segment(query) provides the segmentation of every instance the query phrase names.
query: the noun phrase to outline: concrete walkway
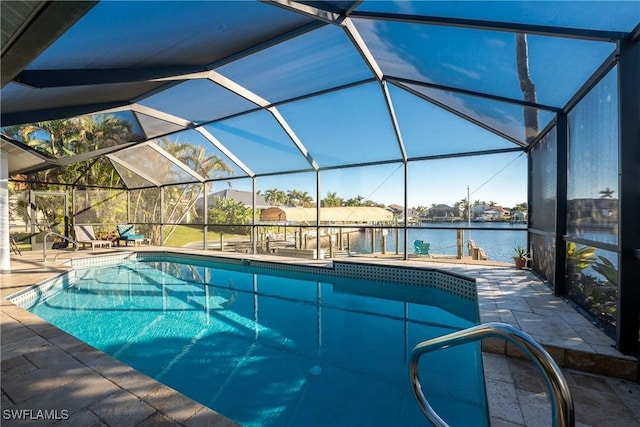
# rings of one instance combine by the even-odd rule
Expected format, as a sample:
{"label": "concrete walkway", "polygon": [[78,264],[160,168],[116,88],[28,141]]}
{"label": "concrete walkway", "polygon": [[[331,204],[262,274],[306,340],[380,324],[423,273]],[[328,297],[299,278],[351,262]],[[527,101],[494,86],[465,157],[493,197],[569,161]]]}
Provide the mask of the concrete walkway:
{"label": "concrete walkway", "polygon": [[[232,421],[81,342],[4,299],[18,290],[56,275],[68,268],[58,264],[39,263],[39,254],[27,254],[12,259],[12,272],[0,275],[2,352],[2,425],[106,425],[111,426],[146,425],[225,426],[235,425]],[[640,426],[640,384],[638,380],[638,360],[618,353],[610,339],[560,298],[553,296],[548,287],[528,271],[516,270],[510,267],[408,260],[362,258],[354,257],[343,261],[418,266],[443,269],[476,278],[481,322],[501,321],[522,329],[547,348],[564,373],[573,394],[577,426]],[[551,411],[545,384],[534,365],[523,359],[518,349],[494,338],[483,343],[485,378],[492,426],[551,426]],[[329,266],[331,262],[224,253],[225,256],[260,259],[299,264]],[[87,257],[127,250],[128,249],[85,251],[68,255]],[[218,255],[222,253],[180,249],[180,252]],[[34,418],[40,415],[58,419],[16,420],[17,416]],[[36,410],[49,410],[46,414]]]}

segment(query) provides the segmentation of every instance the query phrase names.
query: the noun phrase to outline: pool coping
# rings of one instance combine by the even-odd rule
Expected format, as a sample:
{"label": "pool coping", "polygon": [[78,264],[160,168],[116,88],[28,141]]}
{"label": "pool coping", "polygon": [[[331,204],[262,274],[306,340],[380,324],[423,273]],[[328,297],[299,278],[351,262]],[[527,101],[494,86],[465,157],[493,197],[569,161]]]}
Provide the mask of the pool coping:
{"label": "pool coping", "polygon": [[[178,425],[237,425],[232,421],[167,387],[81,342],[10,302],[5,297],[2,301],[3,346],[7,330],[11,334],[21,328],[27,328],[31,333],[17,333],[30,338],[15,341],[25,357],[35,350],[23,347],[26,343],[35,342],[35,348],[48,347],[63,352],[92,371],[90,375],[98,375],[115,387],[108,396],[104,396],[74,413],[81,419],[96,418],[95,408],[107,398],[124,392],[156,411],[148,418],[161,417]],[[442,268],[445,273],[476,282],[481,322],[513,320],[512,324],[518,325],[519,316],[514,316],[514,310],[501,308],[500,286],[506,286],[493,275],[510,276],[510,284],[518,288],[535,287],[534,295],[544,293],[554,309],[563,304],[569,307],[566,301],[552,295],[548,287],[530,272],[515,270],[503,267],[486,267],[475,265],[440,265],[436,262],[427,268],[422,262],[415,264],[405,262],[400,266],[413,269],[434,270]],[[598,342],[604,341],[600,354],[592,349],[573,348],[550,343],[541,343],[554,358],[560,366],[619,378],[622,377],[638,382],[638,360],[632,357],[615,354],[615,349],[610,349],[612,340],[599,331],[602,336],[597,336]],[[173,254],[199,255],[208,257],[260,261],[267,260],[271,263],[329,268],[334,262],[315,262],[297,259],[284,259],[280,257],[239,254],[212,254],[207,251],[199,251],[156,248],[155,252]],[[482,345],[483,352],[494,353],[517,358],[524,357],[515,346],[502,342],[487,340]],[[192,410],[187,418],[183,410],[176,416],[167,405],[169,401],[179,401]],[[343,264],[358,262],[369,265],[387,264],[389,260],[365,260],[349,259],[336,261]],[[147,386],[136,392],[126,386],[135,386],[136,382],[123,382],[123,375],[132,376]],[[491,418],[504,421],[509,418],[491,403],[489,407]],[[3,347],[3,372],[21,368],[12,357],[9,361],[16,367],[8,366]],[[2,391],[3,408],[13,404]],[[43,393],[28,401],[35,403],[39,397],[47,393]],[[48,279],[60,275],[63,271],[51,274]],[[158,401],[158,392],[164,396],[164,400]],[[489,401],[492,394],[488,390],[487,395]],[[33,286],[24,284],[23,289]],[[587,322],[596,331],[595,327]]]}

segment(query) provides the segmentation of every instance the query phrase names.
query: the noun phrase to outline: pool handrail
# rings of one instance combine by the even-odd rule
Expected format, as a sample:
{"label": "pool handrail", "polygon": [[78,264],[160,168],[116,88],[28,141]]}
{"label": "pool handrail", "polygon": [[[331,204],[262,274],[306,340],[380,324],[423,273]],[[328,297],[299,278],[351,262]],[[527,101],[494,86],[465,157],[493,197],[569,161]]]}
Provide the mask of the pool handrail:
{"label": "pool handrail", "polygon": [[446,335],[421,342],[412,350],[409,366],[409,376],[414,394],[422,411],[428,419],[438,427],[448,427],[447,423],[438,415],[428,402],[426,397],[423,393],[418,371],[419,358],[425,353],[436,350],[463,344],[492,337],[505,339],[513,343],[525,353],[534,363],[542,374],[549,390],[552,404],[552,421],[554,426],[565,427],[575,427],[575,418],[573,401],[569,387],[564,376],[555,362],[545,349],[526,333],[508,324],[496,322],[489,322]]}
{"label": "pool handrail", "polygon": [[71,243],[75,246],[74,252],[78,251],[79,249],[79,245],[77,241],[75,240],[55,232],[51,231],[50,231],[45,234],[43,242],[43,262],[45,262],[46,264],[47,258],[46,254],[47,246],[47,237],[51,235],[54,235],[67,241]]}

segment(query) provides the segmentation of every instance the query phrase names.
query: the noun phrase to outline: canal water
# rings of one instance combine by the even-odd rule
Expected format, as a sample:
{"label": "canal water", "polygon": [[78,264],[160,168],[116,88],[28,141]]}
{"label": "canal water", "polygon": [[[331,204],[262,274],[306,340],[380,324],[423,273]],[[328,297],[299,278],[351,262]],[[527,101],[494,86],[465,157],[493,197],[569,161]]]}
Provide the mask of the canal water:
{"label": "canal water", "polygon": [[[515,247],[519,246],[526,247],[527,235],[525,225],[495,222],[488,223],[472,223],[471,226],[478,228],[473,230],[464,230],[464,255],[468,255],[468,241],[473,240],[477,246],[481,247],[487,255],[489,260],[505,262],[512,262]],[[466,227],[467,223],[435,223],[430,225],[439,229],[421,227],[408,230],[408,252],[413,254],[413,242],[418,239],[430,244],[430,253],[435,254],[456,255],[456,229]],[[350,233],[349,237],[350,251],[358,253],[371,253],[372,246],[371,239],[371,229],[362,232]],[[386,253],[396,253],[396,245],[402,254],[404,248],[404,230],[389,229],[386,238]],[[381,231],[376,231],[374,252],[381,252]]]}

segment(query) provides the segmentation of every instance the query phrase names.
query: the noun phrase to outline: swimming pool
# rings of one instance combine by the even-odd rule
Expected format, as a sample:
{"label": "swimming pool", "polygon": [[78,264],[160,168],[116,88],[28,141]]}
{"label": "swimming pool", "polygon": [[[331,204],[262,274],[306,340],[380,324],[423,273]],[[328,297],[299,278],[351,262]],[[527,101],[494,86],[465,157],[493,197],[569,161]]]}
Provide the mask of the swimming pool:
{"label": "swimming pool", "polygon": [[[53,324],[93,346],[245,426],[411,426],[428,424],[413,397],[407,374],[407,361],[411,350],[418,342],[478,323],[476,301],[433,286],[420,286],[336,276],[334,270],[282,268],[268,268],[266,264],[223,264],[200,258],[189,259],[167,255],[130,260],[104,267],[77,269],[48,291],[18,303]],[[484,385],[478,344],[469,344],[428,354],[421,359],[421,377],[432,405],[450,425],[488,425]],[[417,271],[397,274],[414,282]],[[346,275],[356,276],[355,267],[348,265]],[[364,267],[357,267],[370,276],[378,275]],[[446,279],[443,287],[452,286]]]}

